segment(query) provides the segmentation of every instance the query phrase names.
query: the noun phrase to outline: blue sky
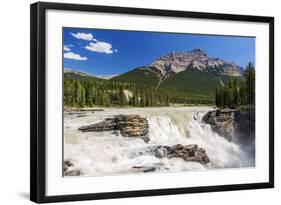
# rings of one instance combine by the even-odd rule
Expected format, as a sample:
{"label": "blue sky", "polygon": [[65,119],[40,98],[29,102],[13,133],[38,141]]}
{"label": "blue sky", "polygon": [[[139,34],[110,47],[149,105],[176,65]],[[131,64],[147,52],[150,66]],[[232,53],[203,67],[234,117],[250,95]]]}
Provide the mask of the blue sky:
{"label": "blue sky", "polygon": [[212,35],[183,34],[151,32],[129,31],[71,28],[64,28],[63,34],[64,48],[64,67],[93,74],[102,75],[120,74],[128,71],[140,66],[148,66],[156,59],[173,51],[189,51],[198,48],[205,50],[210,57],[216,57],[230,62],[234,62],[244,68],[249,61],[255,63],[255,38],[247,37],[220,36]]}

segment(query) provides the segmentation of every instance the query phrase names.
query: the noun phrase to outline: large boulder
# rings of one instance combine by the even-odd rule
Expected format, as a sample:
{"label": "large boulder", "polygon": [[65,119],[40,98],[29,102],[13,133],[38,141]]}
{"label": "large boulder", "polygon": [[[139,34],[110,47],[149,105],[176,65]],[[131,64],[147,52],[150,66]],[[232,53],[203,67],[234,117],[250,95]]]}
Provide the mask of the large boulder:
{"label": "large boulder", "polygon": [[166,157],[170,159],[171,158],[181,158],[186,161],[191,162],[198,162],[202,164],[205,164],[210,162],[208,155],[206,153],[205,149],[197,146],[199,145],[193,144],[186,145],[176,144],[178,145],[170,146],[157,146],[153,149],[154,155],[155,157],[160,158]]}
{"label": "large boulder", "polygon": [[64,172],[68,170],[69,168],[74,166],[73,163],[67,160],[65,161],[64,162],[63,170]]}
{"label": "large boulder", "polygon": [[149,125],[147,119],[138,115],[118,115],[111,118],[106,118],[104,121],[90,125],[84,126],[79,128],[80,131],[85,132],[100,132],[105,131],[120,130],[120,133],[125,137],[137,137],[142,139],[146,142],[150,141],[147,135],[149,131]]}
{"label": "large boulder", "polygon": [[203,116],[202,121],[206,123],[211,125],[212,129],[220,135],[231,141],[234,133],[237,141],[249,144],[254,140],[255,136],[255,107],[251,105],[245,105],[239,107],[235,109],[230,109],[226,108],[222,109],[217,109],[209,112]]}
{"label": "large boulder", "polygon": [[75,168],[74,164],[68,160],[64,161],[63,171],[63,175],[66,176],[78,176],[82,175],[82,173],[79,169]]}
{"label": "large boulder", "polygon": [[108,131],[115,130],[117,129],[115,119],[113,118],[107,118],[103,121],[98,123],[93,124],[80,127],[79,130],[83,132],[97,132]]}
{"label": "large boulder", "polygon": [[206,114],[203,116],[202,121],[206,123],[211,125],[212,129],[220,135],[224,137],[228,140],[231,141],[232,139],[232,135],[234,127],[234,110],[226,108],[224,109],[218,109],[210,111]]}
{"label": "large boulder", "polygon": [[156,171],[156,168],[152,166],[133,166],[132,169],[134,172],[144,172],[142,173],[152,172]]}

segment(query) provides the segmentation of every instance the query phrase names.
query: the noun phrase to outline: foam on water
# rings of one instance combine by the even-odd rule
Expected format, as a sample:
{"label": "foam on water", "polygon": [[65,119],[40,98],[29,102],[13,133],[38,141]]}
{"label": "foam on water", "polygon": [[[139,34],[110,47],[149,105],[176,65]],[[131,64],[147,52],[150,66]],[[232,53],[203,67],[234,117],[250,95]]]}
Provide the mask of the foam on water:
{"label": "foam on water", "polygon": [[[94,113],[88,112],[86,117],[78,117],[74,115],[65,115],[64,128],[64,139],[65,143],[64,148],[64,158],[73,162],[76,168],[81,170],[83,175],[96,176],[107,174],[120,174],[137,172],[137,169],[133,169],[134,166],[143,167],[153,167],[160,172],[167,171],[174,172],[192,170],[201,170],[213,168],[236,168],[253,166],[254,160],[238,145],[226,140],[213,131],[210,126],[201,122],[201,116],[211,108],[201,107],[190,107],[188,108],[151,108],[117,109],[107,109],[102,112],[98,112]],[[119,131],[94,132],[83,133],[77,130],[81,126],[98,122],[107,117],[113,116],[119,114],[138,114],[148,119],[149,123],[149,135],[150,141],[148,144],[140,139],[128,138],[122,137]],[[194,162],[186,162],[182,159],[178,158],[166,159],[168,158],[157,158],[149,151],[151,146],[160,145],[174,145],[177,144],[197,144],[205,149],[209,157],[211,162],[206,165]]]}

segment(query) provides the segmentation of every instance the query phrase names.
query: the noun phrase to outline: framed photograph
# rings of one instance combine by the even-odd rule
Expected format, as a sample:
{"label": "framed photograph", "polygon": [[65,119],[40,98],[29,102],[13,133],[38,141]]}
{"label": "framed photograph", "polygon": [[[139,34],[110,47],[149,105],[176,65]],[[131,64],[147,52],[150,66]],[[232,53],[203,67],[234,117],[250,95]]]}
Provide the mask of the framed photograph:
{"label": "framed photograph", "polygon": [[30,196],[31,200],[38,203],[176,194],[267,188],[274,188],[274,18],[270,17],[132,8],[40,2],[31,5],[31,141]]}

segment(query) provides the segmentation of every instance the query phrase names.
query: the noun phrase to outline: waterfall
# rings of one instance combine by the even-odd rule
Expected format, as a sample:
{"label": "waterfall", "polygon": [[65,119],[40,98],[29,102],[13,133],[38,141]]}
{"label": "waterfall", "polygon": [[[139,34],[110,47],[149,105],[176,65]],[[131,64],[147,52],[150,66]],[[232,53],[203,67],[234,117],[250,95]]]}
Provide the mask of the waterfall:
{"label": "waterfall", "polygon": [[191,119],[188,121],[178,119],[178,121],[172,119],[180,116],[177,115],[176,116],[154,117],[150,118],[149,120],[152,127],[152,131],[150,133],[150,137],[153,143],[158,144],[170,145],[179,144],[196,144],[200,147],[203,147],[206,151],[209,157],[211,162],[209,168],[231,168],[252,166],[253,160],[249,158],[247,152],[241,149],[241,146],[227,140],[213,131],[210,125],[201,122],[201,117],[198,119]]}
{"label": "waterfall", "polygon": [[[164,172],[165,171],[173,172],[193,170],[202,170],[220,168],[232,168],[249,167],[254,166],[254,159],[238,144],[229,141],[212,130],[211,126],[201,122],[201,118],[210,108],[165,108],[155,110],[146,108],[134,109],[128,110],[124,113],[129,113],[139,114],[147,118],[149,123],[149,134],[150,142],[146,144],[143,140],[121,136],[120,131],[114,131],[94,133],[82,133],[77,131],[77,127],[90,120],[98,121],[106,117],[124,112],[123,110],[114,111],[110,110],[96,116],[92,114],[83,119],[65,119],[65,135],[64,156],[65,160],[70,160],[82,171],[83,175],[96,176],[108,174],[134,173],[138,171],[133,167],[140,167],[153,168],[154,171]],[[205,165],[195,162],[187,162],[180,158],[156,158],[151,151],[151,147],[158,145],[166,145],[171,146],[177,144],[185,145],[190,144],[196,144],[200,147],[204,148],[211,161]]]}

